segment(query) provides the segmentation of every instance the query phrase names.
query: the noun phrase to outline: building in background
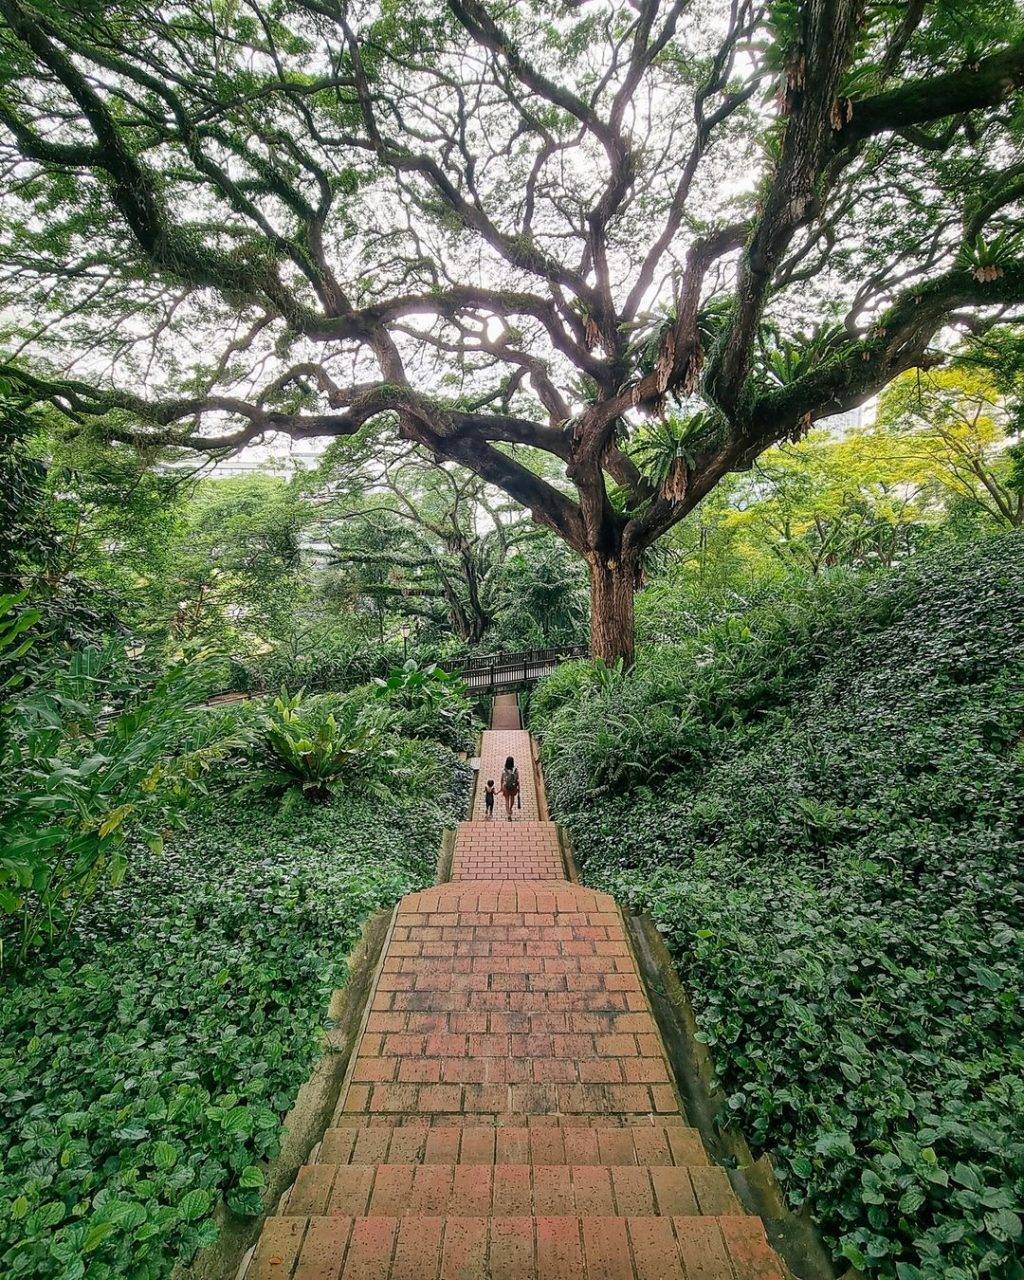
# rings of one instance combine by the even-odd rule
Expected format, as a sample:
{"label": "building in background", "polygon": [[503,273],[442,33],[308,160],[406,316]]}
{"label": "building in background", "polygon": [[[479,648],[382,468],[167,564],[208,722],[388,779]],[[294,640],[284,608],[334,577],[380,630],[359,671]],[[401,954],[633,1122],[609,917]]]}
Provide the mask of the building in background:
{"label": "building in background", "polygon": [[877,399],[874,397],[863,405],[842,413],[819,419],[814,424],[816,430],[826,430],[837,439],[842,439],[851,432],[873,426],[876,417]]}

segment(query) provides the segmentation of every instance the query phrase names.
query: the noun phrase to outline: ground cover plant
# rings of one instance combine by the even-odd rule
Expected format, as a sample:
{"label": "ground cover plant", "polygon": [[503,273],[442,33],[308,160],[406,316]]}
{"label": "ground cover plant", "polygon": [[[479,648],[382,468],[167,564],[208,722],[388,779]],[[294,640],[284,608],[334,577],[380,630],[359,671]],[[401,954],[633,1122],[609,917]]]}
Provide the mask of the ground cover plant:
{"label": "ground cover plant", "polygon": [[128,851],[134,846],[162,847],[165,832],[181,825],[192,800],[205,792],[204,776],[243,742],[234,715],[204,716],[195,711],[217,679],[217,664],[201,661],[176,663],[159,672],[131,660],[122,638],[78,646],[70,653],[39,651],[37,633],[46,625],[44,612],[24,607],[23,596],[0,596],[0,807],[0,965],[12,944],[21,960],[39,941],[58,938],[70,929],[81,906],[102,882],[120,883],[128,864]]}
{"label": "ground cover plant", "polygon": [[585,665],[563,673],[533,696],[554,812],[569,825],[586,878],[654,916],[677,960],[733,1115],[757,1149],[770,1151],[794,1206],[808,1199],[833,1253],[872,1275],[912,1280],[1018,1279],[1024,1272],[1024,1000],[1024,542],[1010,535],[929,553],[868,582],[840,579],[708,630],[677,650],[643,659],[630,677]]}
{"label": "ground cover plant", "polygon": [[212,1214],[221,1198],[238,1214],[259,1212],[264,1162],[278,1151],[281,1121],[320,1050],[327,994],[345,980],[344,958],[367,915],[433,880],[441,831],[462,815],[469,775],[447,746],[389,735],[387,751],[374,770],[361,766],[358,786],[341,785],[307,800],[300,786],[274,787],[263,763],[260,708],[194,715],[228,719],[245,748],[208,780],[207,794],[192,798],[184,826],[163,844],[126,842],[121,872],[76,901],[75,917],[3,973],[0,997],[0,1274],[42,1280],[156,1280],[217,1236]]}

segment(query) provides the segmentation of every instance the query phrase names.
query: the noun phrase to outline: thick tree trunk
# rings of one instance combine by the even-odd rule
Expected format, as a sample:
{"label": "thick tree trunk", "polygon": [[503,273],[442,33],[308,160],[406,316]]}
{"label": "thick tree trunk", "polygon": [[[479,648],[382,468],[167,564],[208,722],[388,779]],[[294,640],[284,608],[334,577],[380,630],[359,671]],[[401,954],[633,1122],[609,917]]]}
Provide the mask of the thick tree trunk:
{"label": "thick tree trunk", "polygon": [[610,664],[621,658],[627,667],[632,664],[634,655],[634,598],[636,575],[633,566],[617,564],[612,569],[602,560],[596,559],[589,562],[590,584],[590,615],[591,657],[603,659]]}

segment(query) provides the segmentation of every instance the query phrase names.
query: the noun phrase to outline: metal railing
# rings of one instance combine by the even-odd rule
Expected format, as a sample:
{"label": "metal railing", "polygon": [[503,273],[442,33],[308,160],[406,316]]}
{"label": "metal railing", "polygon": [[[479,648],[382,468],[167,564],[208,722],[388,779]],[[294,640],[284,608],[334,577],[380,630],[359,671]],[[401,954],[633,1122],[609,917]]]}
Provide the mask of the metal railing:
{"label": "metal railing", "polygon": [[469,688],[476,691],[497,691],[531,683],[552,672],[564,661],[587,656],[587,646],[565,645],[547,648],[500,654],[480,655],[441,661],[438,665],[447,671],[459,674]]}

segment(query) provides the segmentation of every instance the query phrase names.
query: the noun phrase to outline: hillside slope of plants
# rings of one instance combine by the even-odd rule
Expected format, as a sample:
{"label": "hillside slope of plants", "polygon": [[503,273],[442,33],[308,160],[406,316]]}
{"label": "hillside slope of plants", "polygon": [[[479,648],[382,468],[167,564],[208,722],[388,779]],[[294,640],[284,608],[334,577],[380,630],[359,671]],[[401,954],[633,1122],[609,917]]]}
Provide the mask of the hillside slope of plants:
{"label": "hillside slope of plants", "polygon": [[282,1119],[320,1052],[329,993],[346,981],[345,958],[367,916],[433,880],[442,831],[464,812],[469,773],[454,754],[471,730],[473,715],[459,683],[411,663],[386,681],[338,695],[307,697],[299,692],[224,712],[197,707],[208,681],[188,663],[174,680],[140,681],[119,645],[78,650],[67,660],[36,654],[9,603],[0,599],[0,658],[18,651],[36,666],[16,677],[0,665],[0,953],[0,1272],[13,1280],[160,1280],[218,1235],[212,1212],[222,1199],[238,1214],[259,1214],[266,1161],[278,1152]]}
{"label": "hillside slope of plants", "polygon": [[162,855],[139,854],[120,888],[103,893],[88,906],[64,948],[21,974],[0,1003],[0,1093],[5,1147],[0,1179],[0,1272],[12,1277],[155,1277],[168,1275],[174,1260],[217,1238],[210,1214],[221,1195],[239,1213],[258,1212],[263,1160],[277,1153],[281,1120],[321,1050],[321,1030],[329,993],[345,980],[344,960],[366,916],[433,879],[441,829],[455,817],[450,804],[419,796],[400,799],[385,812],[380,802],[343,798],[320,808],[303,803],[283,817],[268,806],[217,800]]}
{"label": "hillside slope of plants", "polygon": [[833,1252],[874,1276],[913,1280],[1019,1279],[1024,1273],[1024,757],[1024,540],[1013,534],[925,555],[891,573],[806,588],[645,658],[628,677],[580,663],[540,687],[532,705],[556,816],[568,824],[586,879],[654,915],[692,995],[732,1115],[756,1148],[770,1152],[794,1206],[808,1200]]}

